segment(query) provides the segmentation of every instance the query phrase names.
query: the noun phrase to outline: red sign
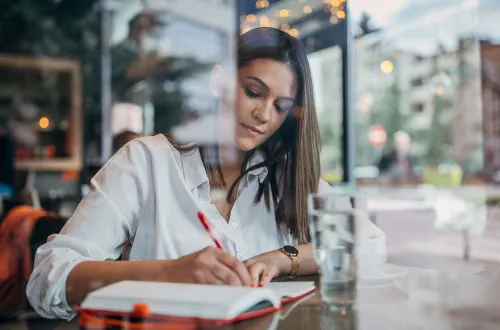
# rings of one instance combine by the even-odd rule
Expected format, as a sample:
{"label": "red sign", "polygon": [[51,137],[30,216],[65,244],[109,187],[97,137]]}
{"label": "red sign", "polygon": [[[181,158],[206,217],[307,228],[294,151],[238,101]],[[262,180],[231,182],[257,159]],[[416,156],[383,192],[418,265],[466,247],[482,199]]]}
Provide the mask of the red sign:
{"label": "red sign", "polygon": [[375,147],[380,147],[384,146],[387,141],[387,133],[383,126],[377,125],[375,125],[370,128],[368,136],[368,139],[371,145]]}

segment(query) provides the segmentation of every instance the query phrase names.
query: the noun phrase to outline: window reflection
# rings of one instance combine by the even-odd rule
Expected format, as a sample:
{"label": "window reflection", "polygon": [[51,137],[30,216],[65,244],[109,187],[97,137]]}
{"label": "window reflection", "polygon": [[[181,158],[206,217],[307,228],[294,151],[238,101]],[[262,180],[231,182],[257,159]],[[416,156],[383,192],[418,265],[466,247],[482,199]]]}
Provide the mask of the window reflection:
{"label": "window reflection", "polygon": [[[368,4],[362,0],[352,0],[353,12],[357,17],[359,35],[356,41],[357,66],[356,87],[358,121],[358,167],[378,167],[381,179],[401,183],[421,182],[437,184],[458,185],[466,178],[480,175],[484,170],[483,153],[483,117],[481,91],[481,66],[479,34],[479,14],[477,1],[386,1],[394,5],[391,12]],[[386,131],[387,139],[383,145],[374,144],[365,133],[374,125],[380,125]],[[409,152],[398,150],[397,136],[401,132],[408,134],[410,143]],[[409,175],[400,176],[403,167]],[[374,176],[367,176],[360,179],[370,180]]]}
{"label": "window reflection", "polygon": [[343,101],[343,82],[342,74],[343,66],[342,49],[345,45],[347,36],[345,28],[346,16],[346,1],[306,0],[308,1],[274,1],[264,2],[242,1],[238,3],[239,13],[240,32],[243,33],[253,28],[261,26],[270,26],[279,28],[293,36],[300,38],[309,51],[309,60],[312,73],[316,105],[322,140],[321,160],[322,170],[322,177],[330,183],[338,183],[344,180],[343,162],[346,150],[342,149],[343,121],[342,115]]}
{"label": "window reflection", "polygon": [[[230,38],[234,38],[234,24],[225,24],[220,22],[230,22],[234,14],[233,9],[229,2],[210,3],[199,1],[188,1],[193,5],[205,7],[215,15],[203,15],[203,8],[193,9],[183,2],[172,2],[169,6],[155,1],[149,1],[130,16],[129,7],[124,2],[116,14],[115,30],[111,53],[112,57],[113,75],[112,86],[114,100],[117,104],[113,107],[114,117],[120,117],[120,112],[132,111],[133,115],[128,114],[121,117],[128,118],[128,123],[119,126],[143,134],[151,134],[159,132],[169,132],[174,127],[190,119],[214,112],[217,105],[214,96],[209,90],[211,70],[217,65],[229,61],[231,46]],[[137,123],[137,116],[141,116],[141,125]],[[112,132],[117,133],[118,128]]]}

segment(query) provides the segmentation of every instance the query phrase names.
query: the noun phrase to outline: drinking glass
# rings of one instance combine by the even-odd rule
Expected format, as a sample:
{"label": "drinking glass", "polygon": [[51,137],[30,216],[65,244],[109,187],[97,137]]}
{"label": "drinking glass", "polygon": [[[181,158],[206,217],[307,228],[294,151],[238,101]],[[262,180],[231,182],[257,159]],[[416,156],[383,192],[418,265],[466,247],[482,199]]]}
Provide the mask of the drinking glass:
{"label": "drinking glass", "polygon": [[357,269],[357,249],[356,225],[362,217],[367,217],[366,209],[361,205],[365,202],[362,197],[334,193],[332,194],[311,194],[308,198],[308,207],[310,218],[310,231],[312,240],[314,257],[319,267],[320,277],[320,293],[323,302],[333,309],[340,310],[347,310],[352,308],[356,301]]}

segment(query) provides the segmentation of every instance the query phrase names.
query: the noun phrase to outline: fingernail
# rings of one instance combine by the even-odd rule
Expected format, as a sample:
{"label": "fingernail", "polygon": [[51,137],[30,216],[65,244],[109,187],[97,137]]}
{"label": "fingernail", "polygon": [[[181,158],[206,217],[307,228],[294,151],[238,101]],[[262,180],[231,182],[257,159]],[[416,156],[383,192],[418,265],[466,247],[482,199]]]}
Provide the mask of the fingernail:
{"label": "fingernail", "polygon": [[258,287],[261,288],[265,286],[263,284],[259,284]]}
{"label": "fingernail", "polygon": [[252,288],[256,286],[254,284],[250,284],[250,288],[251,286]]}

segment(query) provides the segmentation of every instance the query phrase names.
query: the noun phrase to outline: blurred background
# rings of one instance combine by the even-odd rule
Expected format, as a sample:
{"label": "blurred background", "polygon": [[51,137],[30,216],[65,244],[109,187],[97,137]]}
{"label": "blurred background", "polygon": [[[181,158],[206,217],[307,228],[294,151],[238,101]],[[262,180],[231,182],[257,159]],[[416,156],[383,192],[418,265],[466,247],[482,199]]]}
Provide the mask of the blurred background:
{"label": "blurred background", "polygon": [[[217,64],[234,70],[235,64],[234,42],[238,35],[258,26],[275,26],[301,39],[309,51],[322,138],[322,175],[325,180],[348,191],[363,192],[373,197],[374,221],[388,233],[388,244],[395,247],[392,258],[397,258],[405,249],[467,260],[473,255],[482,260],[499,260],[500,245],[495,238],[500,234],[496,204],[500,201],[500,18],[500,0],[490,0],[99,0],[2,0],[0,6],[0,212],[4,214],[17,205],[30,205],[50,211],[65,219],[69,216],[88,189],[90,179],[121,145],[136,137],[168,132],[213,113],[218,109],[218,97],[210,92],[210,72]],[[428,245],[427,237],[440,234],[434,245]]]}

